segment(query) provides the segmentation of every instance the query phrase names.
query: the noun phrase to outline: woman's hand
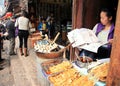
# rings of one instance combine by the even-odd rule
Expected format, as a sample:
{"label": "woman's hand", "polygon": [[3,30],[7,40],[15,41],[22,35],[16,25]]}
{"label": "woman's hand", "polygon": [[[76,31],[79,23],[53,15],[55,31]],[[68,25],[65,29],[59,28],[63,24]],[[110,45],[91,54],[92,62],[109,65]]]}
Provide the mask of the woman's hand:
{"label": "woman's hand", "polygon": [[113,39],[111,39],[108,41],[111,45],[113,43]]}

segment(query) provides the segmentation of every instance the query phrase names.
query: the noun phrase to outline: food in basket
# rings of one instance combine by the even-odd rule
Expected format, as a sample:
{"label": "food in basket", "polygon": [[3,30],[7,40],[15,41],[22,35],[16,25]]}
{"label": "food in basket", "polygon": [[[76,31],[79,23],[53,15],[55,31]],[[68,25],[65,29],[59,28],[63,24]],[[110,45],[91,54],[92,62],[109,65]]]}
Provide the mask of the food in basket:
{"label": "food in basket", "polygon": [[71,84],[75,79],[80,77],[81,75],[78,73],[76,73],[73,75],[65,81],[64,82],[59,85],[61,86],[70,86]]}
{"label": "food in basket", "polygon": [[46,61],[41,64],[42,67],[44,72],[49,75],[50,74],[52,73],[49,71],[49,67],[53,66],[54,65],[60,64],[63,60],[64,59],[51,59],[53,60]]}
{"label": "food in basket", "polygon": [[96,77],[101,81],[106,81],[107,76],[109,67],[109,63],[107,62],[108,63],[104,63],[102,64],[97,66],[90,70],[89,74],[90,74],[95,77]]}
{"label": "food in basket", "polygon": [[72,67],[72,64],[68,61],[63,61],[63,62],[54,66],[50,67],[49,68],[50,73],[56,73],[67,69]]}
{"label": "food in basket", "polygon": [[94,86],[95,82],[94,84],[94,81],[89,79],[88,76],[82,76],[78,78],[77,78],[72,82],[70,86]]}
{"label": "food in basket", "polygon": [[37,41],[34,45],[34,47],[35,51],[43,53],[49,53],[54,49],[55,49],[59,46],[55,43],[52,43],[46,40],[39,40],[41,41]]}
{"label": "food in basket", "polygon": [[[56,86],[65,86],[65,84],[63,83],[67,82],[70,84],[72,81],[73,80],[75,80],[73,79],[78,77],[77,70],[75,68],[71,68],[69,69],[64,71],[60,73],[53,75],[49,77],[50,83],[51,81],[53,85]],[[68,80],[69,80],[70,81],[68,81]],[[66,84],[66,86],[67,86],[67,85]]]}
{"label": "food in basket", "polygon": [[72,69],[69,69],[65,71],[55,75],[49,77],[50,82],[52,82],[53,86],[94,86],[95,83],[94,80],[88,78],[90,77],[86,76],[81,76],[78,71],[77,72],[74,68],[70,68]]}

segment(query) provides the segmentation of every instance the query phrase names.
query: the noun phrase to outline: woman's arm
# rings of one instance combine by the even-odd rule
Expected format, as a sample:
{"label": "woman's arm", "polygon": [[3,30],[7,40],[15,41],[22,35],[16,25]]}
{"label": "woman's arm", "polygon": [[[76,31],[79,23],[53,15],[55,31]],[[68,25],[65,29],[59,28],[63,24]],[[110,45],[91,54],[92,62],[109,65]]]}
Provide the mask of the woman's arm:
{"label": "woman's arm", "polygon": [[29,22],[29,27],[31,30],[32,26],[32,25],[30,21]]}
{"label": "woman's arm", "polygon": [[18,19],[16,19],[15,26],[16,27],[18,27]]}

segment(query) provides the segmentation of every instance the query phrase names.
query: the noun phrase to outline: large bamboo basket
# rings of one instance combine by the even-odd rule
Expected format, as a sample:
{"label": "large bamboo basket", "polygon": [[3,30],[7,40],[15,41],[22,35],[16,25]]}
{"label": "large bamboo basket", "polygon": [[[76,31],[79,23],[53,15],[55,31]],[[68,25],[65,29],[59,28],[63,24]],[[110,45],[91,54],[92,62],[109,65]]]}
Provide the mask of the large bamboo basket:
{"label": "large bamboo basket", "polygon": [[66,50],[73,44],[71,43],[64,48],[60,49],[60,50],[55,52],[45,53],[36,52],[36,54],[38,57],[39,58],[52,59],[62,57],[65,50]]}
{"label": "large bamboo basket", "polygon": [[[36,55],[40,58],[44,58],[49,59],[58,58],[63,56],[63,53],[72,43],[68,45],[64,48],[59,50],[59,51],[47,53],[36,52]],[[58,32],[53,41],[52,40],[52,44],[53,42],[54,44],[57,39],[60,33]]]}
{"label": "large bamboo basket", "polygon": [[59,51],[47,53],[36,52],[36,55],[40,58],[50,59],[62,57],[63,55],[63,51],[64,53],[65,48],[60,50]]}

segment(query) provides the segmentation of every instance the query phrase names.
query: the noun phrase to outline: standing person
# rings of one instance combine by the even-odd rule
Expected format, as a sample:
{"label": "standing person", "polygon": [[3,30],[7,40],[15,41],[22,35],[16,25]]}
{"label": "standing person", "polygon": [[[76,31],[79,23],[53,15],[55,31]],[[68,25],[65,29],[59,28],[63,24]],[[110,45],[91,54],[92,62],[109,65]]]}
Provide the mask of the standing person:
{"label": "standing person", "polygon": [[53,13],[50,13],[50,16],[49,14],[46,20],[47,23],[48,21],[49,23],[50,19],[54,19],[54,17]]}
{"label": "standing person", "polygon": [[9,21],[8,19],[8,23],[7,21],[6,26],[8,33],[8,38],[10,42],[9,49],[9,55],[16,55],[14,51],[15,45],[15,17],[11,17]]}
{"label": "standing person", "polygon": [[90,61],[96,59],[94,58],[100,59],[105,58],[109,58],[110,57],[111,49],[112,45],[111,44],[113,40],[114,30],[113,16],[112,12],[108,9],[104,8],[106,9],[102,9],[100,13],[100,23],[96,24],[94,28],[93,29],[93,30],[98,38],[100,42],[104,43],[108,43],[107,44],[100,46],[96,55],[95,53],[85,50],[82,50],[80,54],[80,56],[84,56],[83,55],[90,57],[89,59]]}
{"label": "standing person", "polygon": [[38,26],[38,30],[42,32],[43,35],[48,34],[48,27],[46,22],[45,19],[42,19],[42,23],[41,21]]}
{"label": "standing person", "polygon": [[[2,42],[2,38],[3,34],[4,33],[0,32],[0,65],[6,60],[2,59],[1,51],[2,47],[3,46],[1,42]],[[0,67],[0,70],[4,69]]]}
{"label": "standing person", "polygon": [[[27,17],[27,12],[26,11],[22,11],[22,13],[20,17],[19,17],[15,23],[15,27],[19,26],[18,27],[19,31],[18,33],[20,45],[19,46],[20,53],[21,57],[23,54],[26,58],[28,56],[27,51],[27,47],[28,49],[27,45],[29,33],[29,31],[32,26],[29,19]],[[23,42],[24,44],[24,55],[23,52]]]}
{"label": "standing person", "polygon": [[[0,20],[0,33],[3,34],[7,31],[6,30],[4,26]],[[3,43],[4,37],[2,34],[0,40],[1,38],[1,50],[4,51],[3,47]]]}
{"label": "standing person", "polygon": [[54,20],[52,19],[50,19],[49,30],[50,28],[50,39],[54,39],[55,31],[55,27]]}

